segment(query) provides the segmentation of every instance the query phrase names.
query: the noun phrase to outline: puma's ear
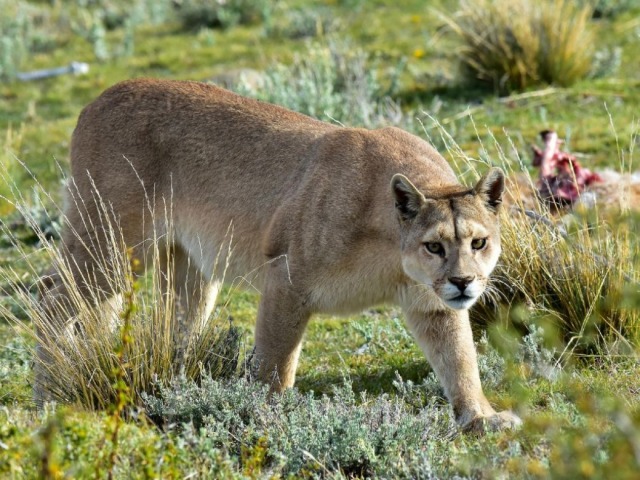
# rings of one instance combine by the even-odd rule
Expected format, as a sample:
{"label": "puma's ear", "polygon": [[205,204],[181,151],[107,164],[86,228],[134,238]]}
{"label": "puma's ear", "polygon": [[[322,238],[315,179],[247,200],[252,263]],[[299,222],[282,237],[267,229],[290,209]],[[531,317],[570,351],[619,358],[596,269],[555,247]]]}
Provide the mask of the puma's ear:
{"label": "puma's ear", "polygon": [[426,201],[424,195],[420,192],[417,189],[408,178],[401,174],[397,174],[392,177],[391,186],[394,197],[396,209],[403,220],[409,220],[414,218],[418,213]]}
{"label": "puma's ear", "polygon": [[502,202],[502,196],[505,184],[503,171],[500,168],[494,167],[484,174],[475,186],[474,190],[476,194],[483,196],[490,209],[497,211],[497,209]]}

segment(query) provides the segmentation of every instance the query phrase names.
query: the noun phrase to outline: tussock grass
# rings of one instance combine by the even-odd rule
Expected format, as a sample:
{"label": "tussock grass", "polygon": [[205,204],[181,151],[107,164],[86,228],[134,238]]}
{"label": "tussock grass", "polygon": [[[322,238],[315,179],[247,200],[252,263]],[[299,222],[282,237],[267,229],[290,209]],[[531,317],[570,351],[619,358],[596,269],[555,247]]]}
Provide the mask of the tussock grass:
{"label": "tussock grass", "polygon": [[520,90],[541,84],[570,85],[588,75],[592,67],[594,32],[590,22],[593,9],[588,5],[570,0],[510,0],[506,1],[492,0],[462,0],[458,11],[452,16],[443,16],[447,24],[459,38],[462,44],[459,54],[464,74],[471,81],[487,84],[501,92]]}
{"label": "tussock grass", "polygon": [[549,210],[548,206],[534,198],[534,209],[527,209],[523,203],[523,196],[514,182],[511,195],[519,201],[503,210],[502,227],[503,254],[494,276],[504,299],[511,303],[522,302],[534,317],[551,322],[567,343],[565,352],[583,352],[594,349],[602,353],[629,353],[629,346],[638,347],[640,343],[640,316],[629,300],[638,294],[640,283],[638,264],[640,250],[633,233],[633,224],[616,212],[605,209],[577,209],[560,219]]}
{"label": "tussock grass", "polygon": [[561,331],[567,343],[567,351],[582,351],[595,345],[600,347],[624,344],[640,345],[640,319],[637,312],[623,301],[627,288],[640,281],[634,260],[638,258],[637,247],[631,239],[630,226],[626,222],[610,227],[606,217],[594,212],[593,224],[587,217],[575,217],[573,226],[567,231],[562,226],[540,220],[551,217],[548,211],[533,212],[539,216],[524,213],[524,208],[516,205],[503,213],[502,237],[505,247],[495,276],[504,297],[510,302],[517,301],[524,303],[537,317],[545,317]]}
{"label": "tussock grass", "polygon": [[[46,398],[91,409],[106,409],[118,403],[120,396],[125,392],[132,405],[140,405],[141,392],[154,392],[159,385],[169,383],[178,375],[198,381],[203,375],[226,378],[235,373],[241,340],[238,330],[214,316],[205,321],[187,325],[174,290],[173,258],[161,245],[172,238],[154,238],[147,251],[147,260],[151,271],[141,276],[139,260],[132,258],[124,243],[113,213],[96,191],[92,199],[79,198],[70,182],[68,199],[70,207],[84,213],[88,202],[96,202],[100,208],[99,218],[90,218],[84,214],[81,220],[107,232],[108,242],[101,248],[92,248],[97,262],[96,270],[73,276],[79,267],[65,252],[63,244],[55,244],[41,228],[41,219],[34,216],[19,193],[14,205],[38,236],[42,253],[52,266],[49,278],[55,279],[56,287],[46,291],[40,263],[29,262],[30,254],[18,240],[14,247],[19,250],[31,277],[40,278],[36,285],[26,286],[20,284],[25,272],[6,268],[1,270],[0,277],[4,295],[12,295],[20,309],[11,309],[0,303],[0,314],[23,334],[39,344],[38,353],[34,352],[35,371],[41,371],[45,380],[43,387]],[[55,215],[70,234],[79,238],[61,209],[54,207]],[[109,279],[108,292],[95,287],[95,278],[100,274]],[[226,267],[215,262],[214,271],[223,278]],[[171,212],[168,204],[165,209],[166,221],[170,226]],[[169,265],[164,275],[159,268],[162,263]],[[43,293],[52,300],[46,308]],[[5,234],[11,237],[12,233],[2,224]],[[148,214],[154,215],[150,201]],[[110,296],[115,291],[120,295]]]}

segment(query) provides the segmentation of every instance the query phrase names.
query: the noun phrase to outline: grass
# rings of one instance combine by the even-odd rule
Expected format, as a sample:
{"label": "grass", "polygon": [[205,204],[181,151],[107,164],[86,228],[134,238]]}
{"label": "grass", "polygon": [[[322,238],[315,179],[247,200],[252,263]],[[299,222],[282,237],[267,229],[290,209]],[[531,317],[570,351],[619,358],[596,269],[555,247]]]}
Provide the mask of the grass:
{"label": "grass", "polygon": [[[179,312],[172,258],[164,258],[158,238],[148,255],[152,274],[138,277],[140,269],[139,261],[130,258],[120,232],[110,219],[110,210],[96,190],[94,199],[80,199],[71,184],[67,201],[70,208],[77,208],[83,221],[105,231],[109,240],[96,249],[85,247],[97,260],[96,272],[83,272],[76,276],[78,269],[42,226],[54,223],[67,224],[66,212],[54,209],[50,215],[35,209],[24,209],[24,198],[16,206],[28,227],[34,232],[42,254],[56,271],[57,280],[54,287],[41,286],[36,282],[28,289],[14,287],[21,284],[23,271],[9,267],[0,272],[0,281],[5,286],[4,295],[13,296],[19,309],[0,304],[0,315],[34,343],[39,340],[41,356],[34,358],[34,368],[39,369],[46,378],[45,395],[48,399],[90,409],[107,409],[118,400],[125,385],[129,404],[140,405],[140,394],[153,392],[159,384],[170,383],[178,374],[197,381],[202,375],[226,377],[234,373],[238,362],[239,332],[225,321],[213,318],[198,326],[187,326]],[[90,295],[83,294],[84,285],[93,285],[92,275],[106,275],[111,291],[121,292],[121,298],[113,302],[105,302],[100,289],[94,286]],[[6,226],[3,232],[21,257],[29,259],[22,243]],[[88,218],[83,214],[86,202],[97,201],[99,218]],[[34,279],[39,276],[40,263],[26,261],[26,265]],[[224,278],[224,265],[214,265],[215,275]],[[45,291],[50,300],[45,303],[34,292]],[[167,270],[163,274],[160,265],[167,262]],[[57,293],[60,289],[66,293],[65,297]],[[167,225],[172,225],[172,218],[167,218]],[[62,325],[51,318],[62,319]]]}
{"label": "grass", "polygon": [[[168,331],[157,322],[176,320],[158,295],[153,274],[133,282],[126,254],[118,261],[128,298],[121,327],[111,332],[93,312],[96,342],[91,350],[59,345],[60,397],[71,402],[36,413],[31,398],[32,321],[39,321],[34,284],[55,256],[61,171],[67,172],[68,142],[80,109],[116,80],[142,75],[203,80],[241,68],[257,69],[269,85],[246,93],[349,125],[397,124],[433,141],[469,182],[490,163],[515,172],[528,171],[529,146],[542,128],[554,128],[587,167],[636,170],[638,73],[633,60],[637,57],[638,9],[631,4],[613,10],[611,2],[598,2],[604,14],[585,21],[598,31],[596,50],[621,48],[619,68],[602,78],[585,78],[568,87],[553,86],[497,98],[488,91],[471,88],[459,77],[456,55],[461,45],[435,12],[454,14],[458,5],[452,1],[385,0],[316,2],[290,0],[274,9],[264,21],[220,30],[183,31],[179,17],[143,15],[125,27],[126,14],[149,2],[109,3],[123,23],[106,24],[103,39],[109,58],[97,59],[96,44],[71,28],[69,21],[101,8],[100,1],[90,6],[32,3],[45,21],[36,28],[42,47],[28,48],[15,64],[18,71],[54,67],[76,60],[92,64],[88,76],[55,78],[34,83],[0,82],[0,163],[14,187],[4,186],[1,194],[15,201],[0,204],[0,305],[0,475],[9,478],[61,477],[139,478],[202,476],[230,478],[378,476],[408,478],[424,477],[605,478],[633,478],[640,467],[640,404],[638,400],[638,243],[633,234],[640,222],[635,212],[587,211],[561,220],[539,205],[535,211],[547,224],[506,209],[503,220],[504,253],[494,283],[499,306],[488,304],[474,310],[483,383],[491,402],[500,408],[513,408],[526,420],[522,431],[491,434],[481,439],[458,434],[453,427],[449,407],[422,353],[405,329],[399,310],[384,305],[347,318],[321,317],[310,322],[301,359],[296,389],[275,402],[268,402],[262,387],[239,380],[211,379],[196,372],[182,377],[169,362],[139,362],[151,330],[163,333],[157,348],[176,353]],[[258,296],[231,288],[222,292],[216,317],[225,328],[230,316],[250,346]],[[85,394],[77,386],[87,385],[87,372],[99,372],[100,387]],[[153,373],[165,373],[164,383],[148,388]],[[203,362],[212,350],[194,349]],[[288,11],[303,11],[298,19],[284,13]],[[325,23],[328,17],[342,19],[337,25]]]}

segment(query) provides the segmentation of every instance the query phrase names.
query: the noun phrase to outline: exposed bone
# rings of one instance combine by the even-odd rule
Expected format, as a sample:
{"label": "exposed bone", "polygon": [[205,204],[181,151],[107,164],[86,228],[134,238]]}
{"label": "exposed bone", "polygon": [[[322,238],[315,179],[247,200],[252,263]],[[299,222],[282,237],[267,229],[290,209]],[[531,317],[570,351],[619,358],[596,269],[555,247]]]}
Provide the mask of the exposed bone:
{"label": "exposed bone", "polygon": [[540,167],[540,174],[538,184],[539,193],[542,198],[557,206],[570,205],[578,200],[586,187],[595,183],[602,182],[602,178],[597,174],[581,166],[574,156],[566,152],[560,151],[559,146],[563,143],[558,138],[557,133],[551,130],[544,130],[540,134],[545,146],[542,150],[536,146],[532,146],[534,153],[533,165]]}

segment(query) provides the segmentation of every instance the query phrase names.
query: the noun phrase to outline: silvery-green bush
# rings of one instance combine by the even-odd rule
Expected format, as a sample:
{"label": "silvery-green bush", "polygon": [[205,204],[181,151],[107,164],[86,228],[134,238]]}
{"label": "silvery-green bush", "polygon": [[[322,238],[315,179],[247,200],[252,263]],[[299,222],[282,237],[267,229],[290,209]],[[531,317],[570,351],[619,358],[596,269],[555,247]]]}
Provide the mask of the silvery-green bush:
{"label": "silvery-green bush", "polygon": [[350,48],[348,44],[342,43],[330,42],[325,45],[311,45],[304,54],[296,56],[290,65],[276,64],[264,73],[262,82],[258,85],[240,80],[235,88],[239,93],[280,105],[295,111],[323,120],[351,126],[362,126],[371,128],[388,125],[399,125],[409,122],[408,117],[404,115],[399,105],[388,96],[378,80],[375,64],[367,54],[361,50]]}
{"label": "silvery-green bush", "polygon": [[425,408],[411,408],[402,393],[396,396],[383,395],[376,398],[355,394],[349,384],[336,387],[332,396],[314,397],[313,392],[304,394],[293,389],[269,400],[266,387],[244,381],[218,381],[206,378],[200,385],[183,379],[169,387],[161,387],[157,397],[145,396],[146,409],[149,416],[167,427],[177,427],[193,439],[196,431],[197,441],[239,456],[243,450],[257,444],[263,438],[267,447],[267,468],[285,474],[297,474],[309,472],[364,476],[402,476],[403,467],[408,478],[419,469],[424,473],[434,468],[424,453],[437,448],[447,448],[440,442],[456,430],[447,404],[433,397]]}
{"label": "silvery-green bush", "polygon": [[[420,383],[404,380],[397,373],[393,392],[374,397],[355,392],[348,381],[334,387],[331,395],[320,396],[291,389],[269,398],[267,386],[242,379],[213,379],[204,376],[199,383],[180,378],[171,385],[159,385],[155,396],[143,395],[147,415],[164,428],[184,439],[195,449],[207,454],[238,459],[240,469],[244,468],[246,452],[256,448],[265,448],[263,470],[275,475],[316,475],[339,478],[354,476],[381,478],[438,478],[444,474],[451,475],[451,465],[447,463],[453,448],[466,448],[464,442],[455,445],[451,441],[458,431],[437,379],[432,372]],[[514,343],[513,358],[519,365],[527,365],[533,382],[538,376],[538,370],[552,361],[553,352],[545,349],[542,329],[531,327],[529,335]],[[507,362],[483,335],[478,343],[480,373],[485,387],[496,390],[505,386]],[[495,459],[500,464],[522,455],[522,445],[514,439]],[[549,381],[558,381],[561,373],[557,368],[553,376],[545,375]]]}
{"label": "silvery-green bush", "polygon": [[287,8],[285,5],[281,12],[274,16],[274,21],[269,24],[265,25],[265,34],[272,37],[283,37],[292,39],[311,38],[319,36],[324,36],[338,30],[341,25],[340,19],[335,16],[328,8],[324,7],[312,8],[308,7],[302,8]]}
{"label": "silvery-green bush", "polygon": [[35,18],[47,18],[45,11],[24,1],[17,1],[0,0],[0,9],[3,13],[0,17],[0,79],[10,79],[14,77],[25,60],[35,50],[39,50],[46,47],[51,41],[50,32],[48,32],[42,21],[36,23]]}

